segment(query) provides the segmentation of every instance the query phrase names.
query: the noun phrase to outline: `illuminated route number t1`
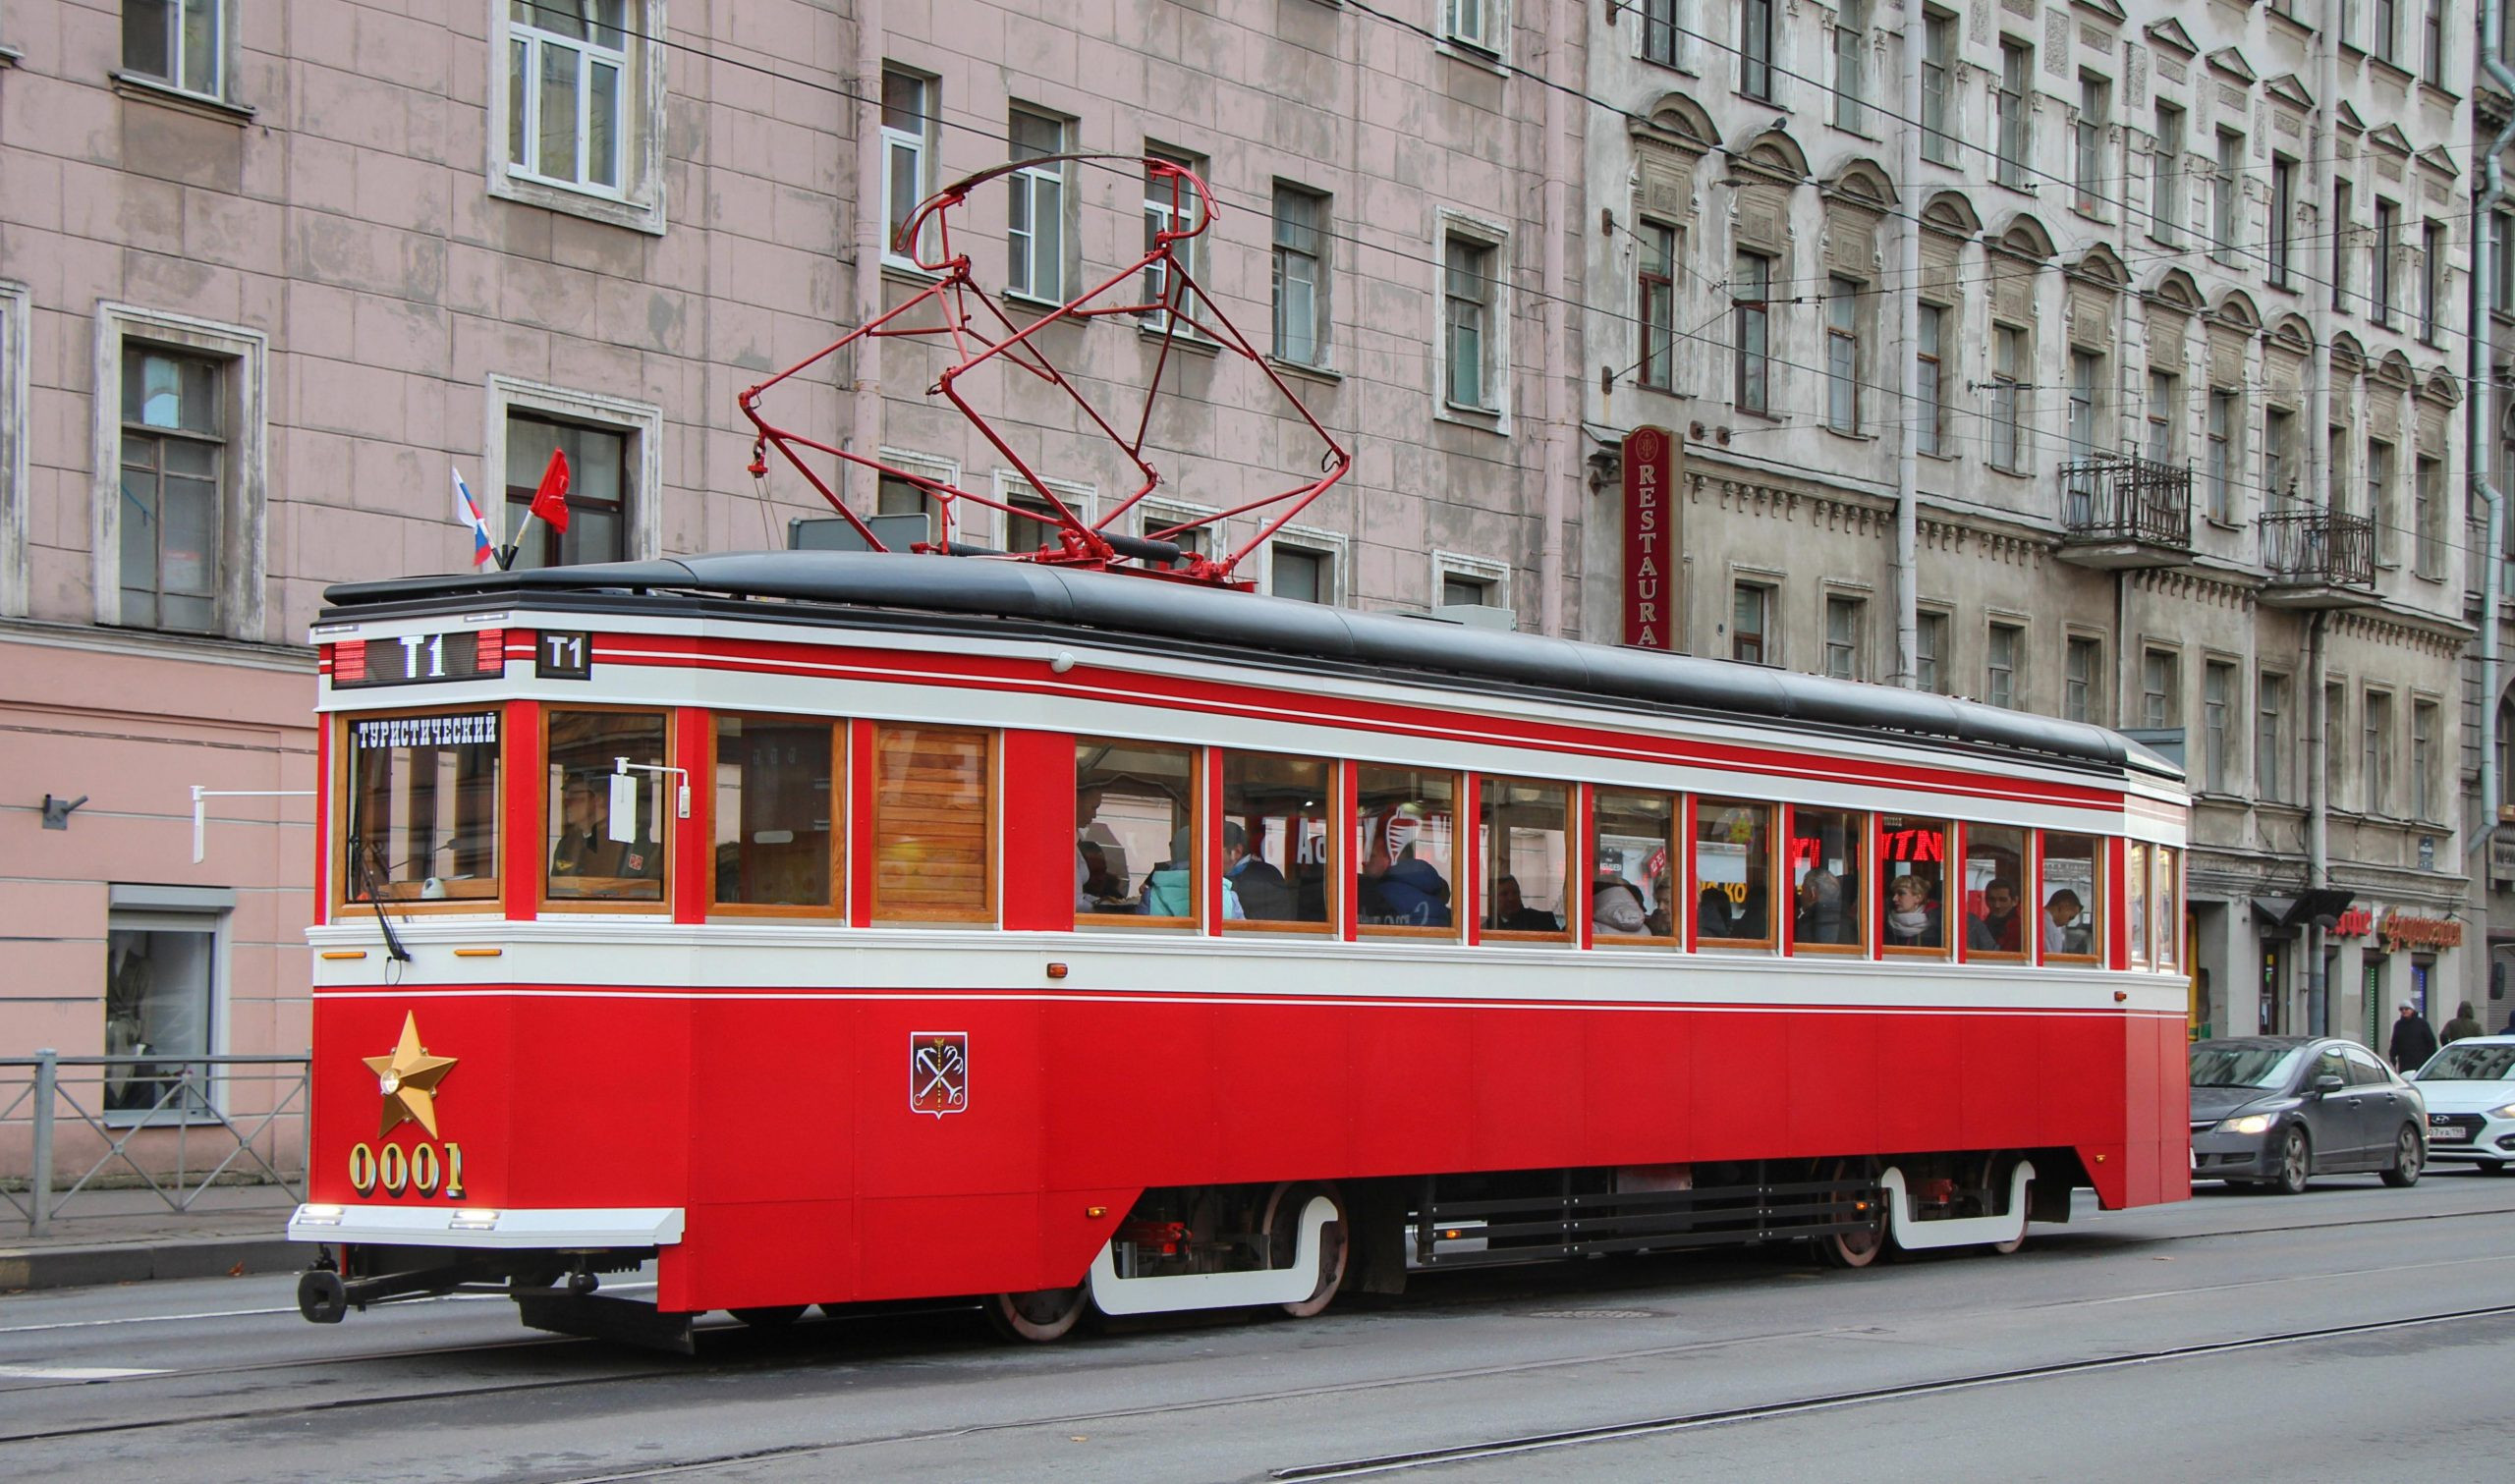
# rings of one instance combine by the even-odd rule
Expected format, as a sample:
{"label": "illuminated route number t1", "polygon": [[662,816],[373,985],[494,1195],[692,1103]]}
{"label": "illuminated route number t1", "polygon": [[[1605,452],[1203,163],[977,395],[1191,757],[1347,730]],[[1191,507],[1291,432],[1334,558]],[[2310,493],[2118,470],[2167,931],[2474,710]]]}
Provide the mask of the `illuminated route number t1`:
{"label": "illuminated route number t1", "polygon": [[542,679],[587,680],[590,678],[590,637],[587,632],[541,631],[536,648],[536,675]]}

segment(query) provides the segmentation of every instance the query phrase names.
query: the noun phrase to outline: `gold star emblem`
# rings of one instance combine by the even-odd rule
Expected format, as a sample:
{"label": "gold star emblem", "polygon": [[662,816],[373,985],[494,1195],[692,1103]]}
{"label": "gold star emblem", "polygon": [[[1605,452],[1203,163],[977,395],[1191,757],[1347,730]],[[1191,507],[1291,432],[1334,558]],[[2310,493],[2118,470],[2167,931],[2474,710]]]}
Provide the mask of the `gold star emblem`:
{"label": "gold star emblem", "polygon": [[363,1063],[376,1074],[383,1099],[379,1138],[403,1122],[416,1121],[433,1137],[438,1132],[433,1102],[436,1086],[457,1063],[455,1058],[429,1056],[419,1041],[415,1014],[406,1014],[406,1021],[395,1049],[389,1056],[363,1058]]}

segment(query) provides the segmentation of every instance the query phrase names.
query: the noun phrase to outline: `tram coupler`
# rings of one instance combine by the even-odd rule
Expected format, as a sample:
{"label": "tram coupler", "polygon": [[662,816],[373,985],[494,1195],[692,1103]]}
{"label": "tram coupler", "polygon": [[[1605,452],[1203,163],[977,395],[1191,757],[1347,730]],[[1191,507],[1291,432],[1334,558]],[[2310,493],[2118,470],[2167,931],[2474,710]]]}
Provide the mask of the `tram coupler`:
{"label": "tram coupler", "polygon": [[363,1310],[372,1304],[407,1298],[438,1295],[455,1291],[462,1279],[455,1269],[436,1268],[345,1280],[329,1268],[317,1268],[302,1275],[296,1298],[302,1315],[310,1322],[325,1324],[340,1323],[350,1307]]}

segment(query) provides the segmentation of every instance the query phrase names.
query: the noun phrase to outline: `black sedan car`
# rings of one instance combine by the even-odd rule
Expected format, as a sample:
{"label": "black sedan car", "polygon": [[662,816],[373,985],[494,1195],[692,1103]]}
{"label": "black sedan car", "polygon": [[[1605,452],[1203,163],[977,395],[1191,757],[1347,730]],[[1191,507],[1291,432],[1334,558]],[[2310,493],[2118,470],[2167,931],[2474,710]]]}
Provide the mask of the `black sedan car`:
{"label": "black sedan car", "polygon": [[2217,1039],[2197,1043],[2189,1051],[2193,1177],[2223,1180],[2232,1185],[2301,1192],[2315,1175],[2375,1171],[2389,1186],[2415,1184],[2426,1162],[2426,1110],[2421,1094],[2365,1047],[2338,1038],[2260,1037]]}

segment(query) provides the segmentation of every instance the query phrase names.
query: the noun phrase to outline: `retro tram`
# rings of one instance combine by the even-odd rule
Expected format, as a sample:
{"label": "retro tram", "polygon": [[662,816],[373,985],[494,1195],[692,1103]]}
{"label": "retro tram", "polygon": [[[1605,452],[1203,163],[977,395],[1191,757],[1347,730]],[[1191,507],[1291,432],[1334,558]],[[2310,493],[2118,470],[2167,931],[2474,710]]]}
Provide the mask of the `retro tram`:
{"label": "retro tram", "polygon": [[[315,1320],[397,1297],[498,1286],[534,1326],[684,1347],[701,1312],[775,1324],[810,1306],[967,1294],[1015,1336],[1053,1340],[1087,1314],[1327,1305],[1341,1289],[1395,1290],[1420,1269],[1783,1240],[1856,1267],[1896,1246],[2010,1248],[2088,1186],[2109,1208],[2187,1196],[2183,977],[2175,958],[2187,798],[2178,770],[2108,731],[1902,690],[1258,596],[1230,576],[1237,560],[1343,471],[1333,440],[1320,474],[1260,505],[1239,551],[1210,551],[1180,526],[1135,534],[1041,501],[1037,550],[981,552],[948,533],[891,552],[841,503],[868,550],[746,552],[336,587],[318,629],[324,776],[315,953],[312,1185],[290,1234],[316,1246],[300,1304]],[[1246,346],[1173,258],[1150,307],[1229,351]],[[952,373],[1031,352],[1020,329],[965,343],[966,315],[941,320]],[[821,452],[762,413],[746,396],[767,450],[805,468]],[[603,1279],[653,1262],[652,1302],[603,1292]],[[927,479],[942,512],[991,502]],[[940,293],[966,291],[939,230]]]}

